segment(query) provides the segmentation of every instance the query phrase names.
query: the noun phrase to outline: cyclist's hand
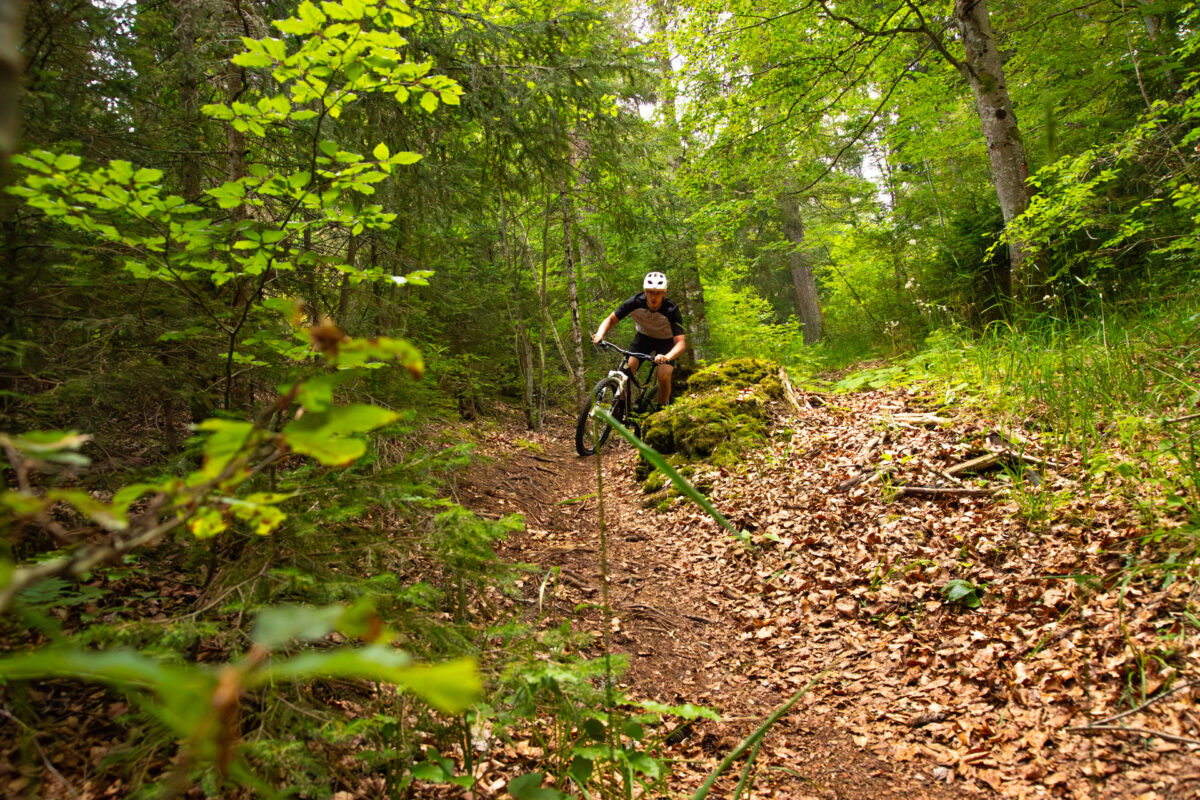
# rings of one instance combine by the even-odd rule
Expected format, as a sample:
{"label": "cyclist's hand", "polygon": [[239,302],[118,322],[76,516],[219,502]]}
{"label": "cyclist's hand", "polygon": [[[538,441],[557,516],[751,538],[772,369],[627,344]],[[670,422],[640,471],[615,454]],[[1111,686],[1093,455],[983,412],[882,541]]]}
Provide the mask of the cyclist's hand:
{"label": "cyclist's hand", "polygon": [[654,360],[656,364],[661,364],[666,363],[667,360],[664,354],[656,354]]}
{"label": "cyclist's hand", "polygon": [[603,334],[598,332],[593,334],[592,339],[593,344],[598,346],[603,340]]}

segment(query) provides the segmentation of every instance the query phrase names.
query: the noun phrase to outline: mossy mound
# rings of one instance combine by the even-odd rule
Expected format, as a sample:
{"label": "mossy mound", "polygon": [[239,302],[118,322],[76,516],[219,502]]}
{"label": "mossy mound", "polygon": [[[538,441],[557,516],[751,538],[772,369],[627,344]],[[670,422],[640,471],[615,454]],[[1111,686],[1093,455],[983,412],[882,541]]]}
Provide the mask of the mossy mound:
{"label": "mossy mound", "polygon": [[[677,398],[672,405],[648,418],[643,427],[643,439],[660,454],[677,456],[673,461],[705,459],[717,467],[735,464],[742,454],[767,440],[770,404],[784,397],[779,365],[760,359],[742,358],[719,363],[696,372],[691,378],[688,394]],[[642,458],[637,469],[638,479],[645,479],[653,473],[653,467]]]}

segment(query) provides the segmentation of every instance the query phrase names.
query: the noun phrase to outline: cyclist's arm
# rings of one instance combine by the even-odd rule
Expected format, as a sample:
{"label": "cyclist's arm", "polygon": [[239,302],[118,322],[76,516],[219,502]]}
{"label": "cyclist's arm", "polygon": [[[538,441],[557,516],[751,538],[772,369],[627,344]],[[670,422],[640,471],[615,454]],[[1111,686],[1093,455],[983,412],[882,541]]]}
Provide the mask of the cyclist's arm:
{"label": "cyclist's arm", "polygon": [[619,320],[615,314],[611,314],[603,320],[592,338],[593,343],[596,344],[603,340],[609,329],[619,323]]}
{"label": "cyclist's arm", "polygon": [[670,351],[662,357],[663,361],[669,361],[674,359],[680,355],[686,348],[686,337],[682,333],[673,337],[674,344]]}

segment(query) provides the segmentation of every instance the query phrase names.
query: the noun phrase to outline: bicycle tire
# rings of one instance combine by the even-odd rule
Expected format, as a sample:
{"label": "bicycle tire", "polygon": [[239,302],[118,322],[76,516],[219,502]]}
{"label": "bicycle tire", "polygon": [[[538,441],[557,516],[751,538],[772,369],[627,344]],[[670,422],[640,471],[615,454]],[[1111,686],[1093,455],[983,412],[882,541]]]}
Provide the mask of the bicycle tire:
{"label": "bicycle tire", "polygon": [[610,406],[610,413],[619,421],[623,421],[624,415],[623,399],[619,396],[620,384],[616,379],[604,378],[598,382],[591,393],[589,402],[578,417],[576,429],[576,449],[580,456],[589,456],[595,454],[596,450],[604,445],[612,431],[611,425],[601,422],[596,428],[593,424],[592,411],[597,404]]}

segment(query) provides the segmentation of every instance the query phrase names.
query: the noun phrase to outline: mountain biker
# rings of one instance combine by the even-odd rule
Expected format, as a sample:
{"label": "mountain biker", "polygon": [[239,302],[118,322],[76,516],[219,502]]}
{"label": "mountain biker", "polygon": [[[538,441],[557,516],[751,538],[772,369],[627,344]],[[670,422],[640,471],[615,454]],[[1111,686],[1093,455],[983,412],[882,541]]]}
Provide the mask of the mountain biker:
{"label": "mountain biker", "polygon": [[[644,279],[642,292],[628,299],[602,322],[592,338],[593,344],[599,344],[609,330],[627,316],[632,316],[637,333],[628,350],[654,355],[658,385],[657,398],[660,407],[668,404],[671,392],[671,378],[674,368],[673,361],[687,348],[680,309],[676,303],[666,298],[667,278],[662,272],[649,272]],[[639,359],[629,357],[628,370],[636,371],[640,364]]]}

